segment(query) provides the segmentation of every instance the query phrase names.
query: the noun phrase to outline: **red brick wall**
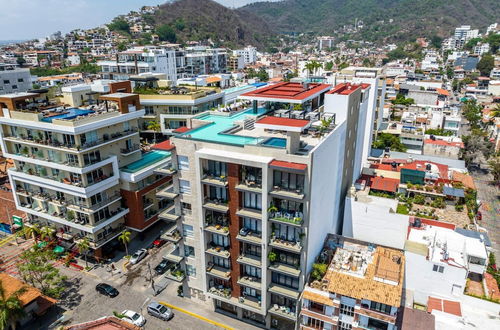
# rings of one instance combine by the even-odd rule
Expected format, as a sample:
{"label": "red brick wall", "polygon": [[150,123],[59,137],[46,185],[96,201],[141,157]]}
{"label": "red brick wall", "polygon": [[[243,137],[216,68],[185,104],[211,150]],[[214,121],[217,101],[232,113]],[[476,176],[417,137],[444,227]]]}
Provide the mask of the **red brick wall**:
{"label": "red brick wall", "polygon": [[239,232],[239,218],[236,214],[240,206],[239,203],[240,199],[239,193],[235,188],[239,181],[240,166],[236,164],[228,164],[228,182],[229,204],[229,217],[230,221],[229,225],[230,247],[231,276],[232,296],[238,298],[241,296],[241,289],[237,282],[240,275],[240,266],[237,262],[237,259],[240,253],[240,243],[236,238]]}
{"label": "red brick wall", "polygon": [[126,226],[134,228],[140,230],[142,230],[157,220],[159,218],[156,216],[154,217],[147,222],[144,222],[144,211],[142,197],[150,191],[155,189],[159,186],[171,180],[170,175],[145,188],[139,191],[133,191],[121,190],[121,195],[124,200],[124,204],[129,208],[129,213],[125,217],[125,222]]}

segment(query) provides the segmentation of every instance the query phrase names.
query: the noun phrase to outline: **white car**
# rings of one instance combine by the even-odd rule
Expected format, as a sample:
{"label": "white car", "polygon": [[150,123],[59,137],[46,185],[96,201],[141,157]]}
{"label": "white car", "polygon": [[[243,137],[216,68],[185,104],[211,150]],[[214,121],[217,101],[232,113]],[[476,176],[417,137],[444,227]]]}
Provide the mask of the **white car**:
{"label": "white car", "polygon": [[142,248],[143,249],[140,249],[133,254],[130,260],[130,263],[134,265],[136,264],[144,258],[148,253],[146,249]]}
{"label": "white car", "polygon": [[134,311],[130,310],[125,310],[120,314],[124,315],[122,319],[137,326],[142,327],[145,323],[146,320],[145,319],[142,315]]}

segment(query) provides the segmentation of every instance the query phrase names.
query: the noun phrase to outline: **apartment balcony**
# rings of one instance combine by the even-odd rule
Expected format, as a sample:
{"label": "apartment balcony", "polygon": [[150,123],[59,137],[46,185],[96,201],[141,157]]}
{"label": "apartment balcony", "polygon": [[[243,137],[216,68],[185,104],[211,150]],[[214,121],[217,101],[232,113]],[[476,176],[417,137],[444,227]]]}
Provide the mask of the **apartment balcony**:
{"label": "apartment balcony", "polygon": [[158,217],[161,219],[169,221],[173,221],[173,222],[177,221],[180,217],[180,215],[177,215],[175,211],[175,204],[171,204],[173,205],[168,206],[165,210],[160,213],[159,213]]}
{"label": "apartment balcony", "polygon": [[238,299],[238,301],[239,303],[252,308],[257,311],[260,312],[261,306],[261,300],[254,297],[247,296],[243,296]]}
{"label": "apartment balcony", "polygon": [[256,193],[262,193],[262,186],[261,182],[252,181],[248,180],[243,180],[245,181],[240,182],[235,188],[240,191],[244,191]]}
{"label": "apartment balcony", "polygon": [[226,299],[231,299],[231,292],[232,292],[231,288],[229,288],[221,286],[213,286],[209,288],[208,293],[214,296],[219,297]]}
{"label": "apartment balcony", "polygon": [[80,243],[84,238],[88,238],[87,239],[91,248],[95,249],[99,248],[108,242],[119,236],[125,229],[125,225],[122,225],[105,233],[101,239],[98,240],[93,238],[92,236],[81,237],[74,240],[76,244]]}
{"label": "apartment balcony", "polygon": [[156,189],[156,195],[157,197],[161,197],[169,199],[174,199],[178,197],[179,195],[175,190],[173,184],[174,183],[169,182],[167,183],[162,185],[157,188]]}
{"label": "apartment balcony", "polygon": [[301,292],[297,289],[292,288],[283,286],[277,284],[271,283],[268,290],[269,292],[281,295],[287,297],[297,300],[299,297]]}
{"label": "apartment balcony", "polygon": [[268,268],[272,271],[278,272],[284,274],[296,277],[300,276],[301,270],[300,271],[300,266],[293,266],[285,264],[278,262],[274,262],[270,264]]}
{"label": "apartment balcony", "polygon": [[299,200],[303,200],[305,196],[303,188],[291,189],[285,187],[279,186],[274,186],[270,193],[272,196],[289,199]]}
{"label": "apartment balcony", "polygon": [[285,239],[280,238],[271,236],[269,244],[270,246],[285,250],[296,253],[300,253],[302,249],[302,246],[301,241],[289,241]]}
{"label": "apartment balcony", "polygon": [[237,262],[241,264],[244,264],[260,268],[262,267],[262,264],[261,257],[251,255],[247,254],[242,254],[237,258]]}
{"label": "apartment balcony", "polygon": [[182,236],[180,232],[177,228],[177,225],[175,225],[168,229],[167,229],[166,233],[165,233],[160,237],[175,244],[177,244],[182,238]]}
{"label": "apartment balcony", "polygon": [[225,247],[214,244],[216,243],[210,242],[209,245],[206,250],[206,253],[224,258],[228,258],[230,257],[229,246]]}
{"label": "apartment balcony", "polygon": [[177,269],[169,270],[165,273],[165,277],[171,280],[178,282],[182,282],[186,278],[185,273],[184,271],[179,269],[180,268],[175,268]]}
{"label": "apartment balcony", "polygon": [[231,276],[231,272],[230,269],[214,265],[210,265],[212,264],[210,262],[206,269],[206,273],[214,277],[225,280],[229,280]]}
{"label": "apartment balcony", "polygon": [[261,220],[262,218],[262,210],[255,209],[251,208],[240,208],[236,213],[238,216],[243,217],[247,217]]}
{"label": "apartment balcony", "polygon": [[176,174],[177,173],[177,169],[170,163],[163,167],[154,169],[154,173],[164,175],[171,176]]}
{"label": "apartment balcony", "polygon": [[295,308],[291,308],[286,306],[281,306],[277,304],[273,304],[269,309],[268,312],[275,315],[289,319],[295,321],[297,320],[297,313],[295,312]]}
{"label": "apartment balcony", "polygon": [[262,288],[262,284],[261,279],[255,277],[249,276],[243,276],[238,279],[237,284],[245,286],[259,290],[263,289]]}
{"label": "apartment balcony", "polygon": [[369,318],[372,318],[384,321],[384,322],[395,323],[396,321],[396,315],[392,315],[384,313],[370,309],[367,305],[361,305],[360,309],[355,311],[359,314],[363,315]]}
{"label": "apartment balcony", "polygon": [[178,264],[183,261],[184,258],[185,257],[180,255],[178,245],[174,244],[173,244],[169,246],[168,247],[163,258],[174,263]]}
{"label": "apartment balcony", "polygon": [[132,154],[136,152],[141,150],[141,148],[139,144],[135,144],[131,146],[126,148],[122,148],[121,147],[120,152],[122,156],[127,156]]}
{"label": "apartment balcony", "polygon": [[62,201],[55,196],[50,196],[54,198],[50,200],[51,202],[55,200],[61,203],[65,203],[69,209],[72,209],[77,211],[81,211],[89,213],[91,212],[95,212],[122,199],[120,192],[116,192],[110,196],[108,196],[100,202],[90,205],[76,201],[77,200],[70,200],[66,202]]}
{"label": "apartment balcony", "polygon": [[289,212],[279,211],[277,212],[272,212],[270,215],[270,221],[278,222],[287,224],[288,225],[298,226],[302,226],[303,222],[303,216],[302,212]]}
{"label": "apartment balcony", "polygon": [[228,183],[227,181],[227,177],[223,175],[220,175],[220,176],[208,173],[205,173],[201,181],[204,185],[205,184],[222,187],[226,187]]}
{"label": "apartment balcony", "polygon": [[253,232],[246,228],[241,228],[243,229],[240,229],[239,233],[236,238],[241,241],[254,244],[261,244],[262,242],[262,234],[257,232]]}
{"label": "apartment balcony", "polygon": [[204,229],[207,231],[225,236],[228,236],[229,234],[229,227],[225,224],[207,223]]}
{"label": "apartment balcony", "polygon": [[205,198],[203,205],[205,208],[223,213],[227,213],[229,210],[228,201],[219,199],[215,199]]}

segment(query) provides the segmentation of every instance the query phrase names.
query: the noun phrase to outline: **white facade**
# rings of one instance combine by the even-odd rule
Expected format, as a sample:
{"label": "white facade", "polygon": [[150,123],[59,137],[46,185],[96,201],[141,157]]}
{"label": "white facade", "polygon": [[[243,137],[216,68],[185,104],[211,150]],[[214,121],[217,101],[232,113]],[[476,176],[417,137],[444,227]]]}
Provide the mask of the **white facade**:
{"label": "white facade", "polygon": [[0,66],[0,94],[24,92],[32,88],[31,75],[29,69],[25,69],[17,68],[14,66]]}
{"label": "white facade", "polygon": [[257,49],[252,46],[248,46],[243,49],[233,50],[233,55],[238,57],[242,55],[244,62],[244,64],[252,64],[256,62],[257,60]]}
{"label": "white facade", "polygon": [[490,47],[489,43],[479,43],[474,47],[473,52],[476,55],[480,55],[480,56],[484,54],[489,52],[490,51]]}
{"label": "white facade", "polygon": [[323,37],[318,37],[318,48],[320,51],[323,50],[333,48],[335,39],[333,37],[325,36],[321,36]]}

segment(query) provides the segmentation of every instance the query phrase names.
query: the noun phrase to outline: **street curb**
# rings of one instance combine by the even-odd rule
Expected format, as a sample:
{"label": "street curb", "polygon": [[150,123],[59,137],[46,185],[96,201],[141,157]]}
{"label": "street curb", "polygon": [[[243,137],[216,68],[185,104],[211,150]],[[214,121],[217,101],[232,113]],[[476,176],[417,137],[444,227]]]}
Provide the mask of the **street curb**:
{"label": "street curb", "polygon": [[235,329],[215,321],[209,319],[200,315],[193,313],[179,307],[170,304],[165,302],[160,301],[159,303],[168,307],[172,309],[174,309],[191,316],[197,318],[206,322],[228,330],[235,330]]}

